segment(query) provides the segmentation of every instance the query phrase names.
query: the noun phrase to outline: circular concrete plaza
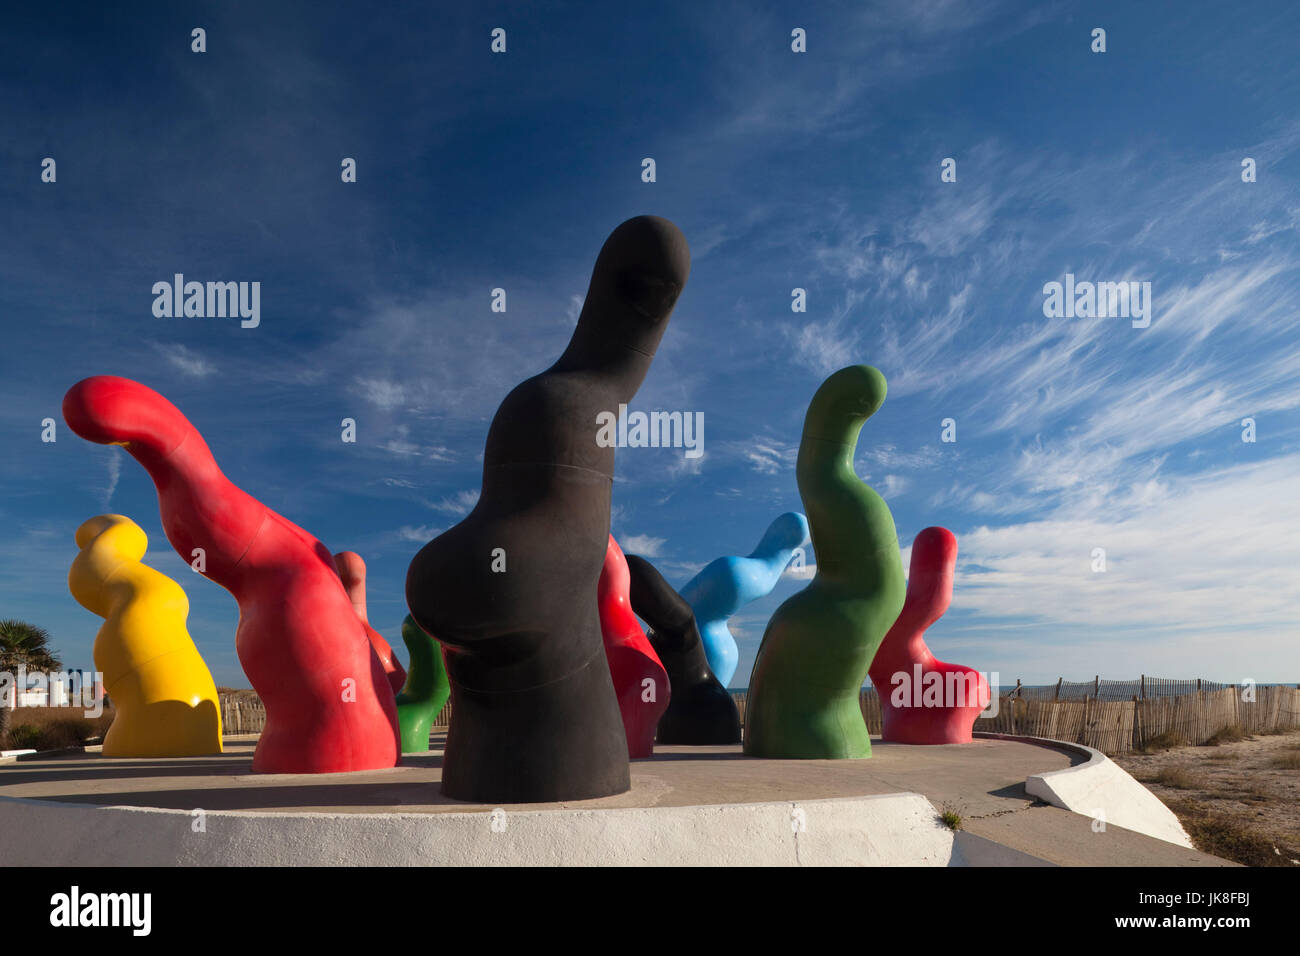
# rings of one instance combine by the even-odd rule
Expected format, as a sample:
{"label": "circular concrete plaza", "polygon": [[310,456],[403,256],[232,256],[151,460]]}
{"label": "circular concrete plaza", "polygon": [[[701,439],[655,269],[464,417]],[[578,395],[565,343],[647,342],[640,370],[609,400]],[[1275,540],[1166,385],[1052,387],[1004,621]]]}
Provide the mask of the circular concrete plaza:
{"label": "circular concrete plaza", "polygon": [[[631,761],[632,790],[616,796],[564,803],[497,806],[456,801],[440,794],[442,735],[434,736],[430,753],[405,755],[398,767],[379,771],[317,775],[251,774],[255,737],[227,738],[222,756],[166,759],[106,758],[94,751],[26,757],[0,766],[0,856],[15,864],[102,865],[401,865],[802,864],[1213,865],[1223,861],[1118,826],[1097,829],[1095,819],[1038,801],[1025,790],[1027,777],[1088,766],[1089,754],[1078,748],[1019,740],[978,739],[967,745],[909,746],[873,741],[873,756],[864,760],[768,760],[745,757],[738,746],[660,747],[652,758]],[[961,816],[957,832],[940,821],[941,810]]]}

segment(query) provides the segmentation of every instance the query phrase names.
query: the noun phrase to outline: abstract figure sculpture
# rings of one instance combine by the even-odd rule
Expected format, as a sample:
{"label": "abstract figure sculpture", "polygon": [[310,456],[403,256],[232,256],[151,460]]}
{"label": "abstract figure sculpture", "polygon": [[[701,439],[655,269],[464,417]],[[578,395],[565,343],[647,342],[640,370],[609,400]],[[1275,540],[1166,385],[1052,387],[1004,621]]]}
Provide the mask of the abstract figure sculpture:
{"label": "abstract figure sculpture", "polygon": [[740,743],[741,725],[735,701],[709,669],[701,639],[690,607],[649,562],[635,554],[626,557],[631,580],[630,592],[633,610],[652,627],[648,637],[667,673],[672,695],[668,708],[659,721],[657,742],[662,745],[722,745]]}
{"label": "abstract figure sculpture", "polygon": [[402,624],[402,638],[409,651],[410,668],[405,685],[396,698],[399,724],[401,731],[401,749],[403,753],[428,752],[431,726],[450,697],[450,686],[443,662],[441,649],[434,639],[422,631],[408,614]]}
{"label": "abstract figure sculpture", "polygon": [[147,469],[157,488],[163,527],[172,546],[201,573],[231,591],[241,608],[235,644],[242,667],[266,708],[267,719],[253,758],[253,771],[275,773],[319,773],[394,767],[399,754],[396,707],[389,681],[347,596],[330,552],[320,541],[233,485],[221,472],[199,431],[164,397],[137,382],[113,376],[96,376],[79,382],[64,395],[63,414],[73,431],[90,442],[120,444]]}
{"label": "abstract figure sculpture", "polygon": [[216,754],[222,752],[220,711],[214,681],[186,628],[189,602],[182,588],[173,580],[141,562],[147,550],[147,537],[141,528],[123,515],[109,514],[93,517],[78,528],[75,541],[81,550],[71,566],[68,587],[79,604],[106,619],[95,640],[93,652],[96,670],[103,674],[104,690],[111,698],[117,712],[102,744],[105,757],[178,757]]}
{"label": "abstract figure sculpture", "polygon": [[860,707],[860,692],[876,650],[903,606],[905,586],[895,527],[888,506],[854,471],[853,458],[861,426],[884,402],[887,381],[879,371],[869,366],[851,366],[834,373],[817,389],[806,415],[797,464],[797,478],[818,563],[813,582],[782,604],[770,620],[758,652],[750,682],[745,719],[744,753],[754,756],[778,758],[845,758],[870,756],[870,741]]}
{"label": "abstract figure sculpture", "polygon": [[628,564],[620,547],[611,534],[598,586],[598,603],[602,636],[627,740],[629,757],[651,757],[658,723],[669,704],[670,685],[664,668],[636,618],[630,604]]}
{"label": "abstract figure sculpture", "polygon": [[748,557],[730,556],[715,559],[681,589],[680,594],[691,606],[702,638],[710,669],[724,687],[729,686],[738,664],[738,648],[726,621],[743,606],[770,593],[776,585],[796,550],[808,542],[808,524],[803,514],[788,512],[773,521],[752,553]]}
{"label": "abstract figure sculpture", "polygon": [[925,630],[943,615],[951,602],[957,547],[956,537],[944,527],[929,527],[920,532],[913,542],[906,598],[901,612],[882,642],[870,667],[871,680],[880,698],[883,721],[882,740],[910,744],[950,744],[971,742],[973,722],[989,701],[989,682],[975,669],[936,660],[925,643]]}
{"label": "abstract figure sculpture", "polygon": [[366,565],[360,555],[354,552],[347,551],[334,554],[334,562],[342,583],[355,612],[362,624],[384,670],[391,688],[395,694],[401,691],[408,677],[388,642],[369,624],[367,612],[366,587]]}
{"label": "abstract figure sculpture", "polygon": [[453,714],[443,764],[443,794],[459,799],[495,803],[583,799],[623,792],[630,787],[627,744],[604,651],[595,596],[608,542],[614,448],[597,440],[599,420],[630,401],[643,381],[689,271],[689,251],[684,237],[668,220],[642,216],[624,222],[608,237],[597,258],[585,303],[568,347],[551,368],[517,386],[503,401],[491,424],[485,445],[482,490],[476,506],[464,520],[427,544],[412,560],[406,582],[407,602],[416,624],[441,642],[452,689]]}

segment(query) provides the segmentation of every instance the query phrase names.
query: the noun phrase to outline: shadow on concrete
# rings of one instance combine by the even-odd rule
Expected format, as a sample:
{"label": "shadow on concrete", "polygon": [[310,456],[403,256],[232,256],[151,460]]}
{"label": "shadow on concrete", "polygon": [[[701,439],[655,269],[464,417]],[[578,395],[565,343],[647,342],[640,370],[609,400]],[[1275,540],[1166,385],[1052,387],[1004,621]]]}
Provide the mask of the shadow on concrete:
{"label": "shadow on concrete", "polygon": [[241,787],[205,787],[200,789],[108,791],[102,790],[94,793],[53,791],[42,794],[40,799],[73,804],[108,806],[132,806],[189,811],[199,808],[206,810],[243,810],[272,811],[283,809],[328,813],[334,808],[373,808],[377,811],[401,813],[404,807],[417,807],[463,805],[467,807],[481,807],[442,796],[438,781],[376,784],[372,783],[348,784]]}

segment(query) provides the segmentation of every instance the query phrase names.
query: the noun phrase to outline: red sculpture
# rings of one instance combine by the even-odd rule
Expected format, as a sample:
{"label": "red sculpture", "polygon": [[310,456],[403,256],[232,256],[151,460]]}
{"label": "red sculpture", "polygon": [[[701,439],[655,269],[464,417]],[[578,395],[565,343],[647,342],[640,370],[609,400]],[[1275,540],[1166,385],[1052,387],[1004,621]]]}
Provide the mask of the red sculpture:
{"label": "red sculpture", "polygon": [[670,703],[670,688],[666,672],[631,608],[629,595],[630,575],[626,558],[611,534],[598,584],[598,603],[602,636],[627,738],[629,757],[651,757],[657,724]]}
{"label": "red sculpture", "polygon": [[947,744],[971,742],[973,722],[989,701],[989,685],[983,674],[970,668],[937,660],[925,644],[924,631],[945,613],[951,601],[957,546],[956,536],[943,527],[927,527],[914,539],[904,607],[877,651],[870,668],[870,679],[880,699],[883,721],[882,740],[910,744]]}
{"label": "red sculpture", "polygon": [[345,590],[355,612],[365,629],[371,644],[386,674],[390,686],[395,694],[400,693],[405,684],[407,677],[405,670],[385,638],[368,623],[366,596],[366,565],[360,555],[354,552],[346,551],[334,554],[334,562]]}
{"label": "red sculpture", "polygon": [[330,552],[320,541],[233,485],[221,472],[201,434],[174,405],[149,388],[126,378],[98,375],[75,384],[64,397],[63,414],[72,431],[92,442],[121,445],[147,469],[157,488],[163,528],[172,546],[197,570],[233,593],[241,609],[235,644],[243,670],[266,706],[267,722],[254,754],[253,771],[272,773],[322,773],[394,767],[400,754],[396,704],[387,676],[345,591]]}

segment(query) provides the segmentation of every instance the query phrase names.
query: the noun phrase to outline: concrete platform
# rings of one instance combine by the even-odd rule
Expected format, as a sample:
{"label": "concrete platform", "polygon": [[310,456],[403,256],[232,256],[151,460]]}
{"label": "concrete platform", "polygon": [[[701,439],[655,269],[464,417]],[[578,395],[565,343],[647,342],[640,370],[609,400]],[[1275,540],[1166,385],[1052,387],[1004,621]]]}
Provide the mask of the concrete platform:
{"label": "concrete platform", "polygon": [[[436,865],[440,864],[901,865],[1222,865],[1223,861],[1111,825],[1096,834],[1087,817],[1042,805],[1024,788],[1027,778],[1086,766],[1089,754],[1017,740],[981,740],[961,746],[911,747],[873,741],[873,758],[861,761],[788,761],[745,758],[737,747],[662,747],[653,758],[632,762],[632,791],[612,797],[567,803],[497,807],[453,801],[440,795],[441,737],[429,754],[409,755],[393,770],[331,775],[255,775],[250,772],[253,738],[229,738],[223,756],[169,760],[111,759],[92,752],[16,761],[0,768],[0,859],[19,865]],[[963,817],[963,832],[956,835],[939,821],[937,809],[953,809]]]}

